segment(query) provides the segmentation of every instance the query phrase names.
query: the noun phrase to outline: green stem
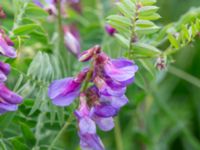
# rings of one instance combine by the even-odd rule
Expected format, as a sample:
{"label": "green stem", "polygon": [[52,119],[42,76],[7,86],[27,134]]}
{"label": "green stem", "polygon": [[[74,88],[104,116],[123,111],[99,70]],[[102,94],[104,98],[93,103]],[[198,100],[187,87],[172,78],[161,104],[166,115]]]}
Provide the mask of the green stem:
{"label": "green stem", "polygon": [[64,125],[54,139],[48,149],[48,150],[52,150],[52,149],[60,137],[70,124],[71,123],[73,119],[73,115],[70,115],[68,119]]}
{"label": "green stem", "polygon": [[120,126],[119,121],[119,116],[115,118],[115,126],[114,130],[115,134],[115,138],[117,147],[117,150],[123,150],[123,146],[122,137]]}
{"label": "green stem", "polygon": [[89,71],[86,76],[83,86],[81,90],[81,92],[84,92],[87,88],[90,80],[93,74],[94,68],[94,63],[95,59],[94,57],[91,63],[91,65]]}
{"label": "green stem", "polygon": [[170,73],[177,76],[177,77],[181,78],[190,83],[194,85],[195,85],[195,86],[200,88],[200,79],[197,78],[179,69],[172,66],[170,66],[168,72],[169,70],[169,74]]}
{"label": "green stem", "polygon": [[85,81],[83,87],[81,91],[84,92],[87,88],[93,72],[93,67],[91,67],[88,73],[87,73]]}

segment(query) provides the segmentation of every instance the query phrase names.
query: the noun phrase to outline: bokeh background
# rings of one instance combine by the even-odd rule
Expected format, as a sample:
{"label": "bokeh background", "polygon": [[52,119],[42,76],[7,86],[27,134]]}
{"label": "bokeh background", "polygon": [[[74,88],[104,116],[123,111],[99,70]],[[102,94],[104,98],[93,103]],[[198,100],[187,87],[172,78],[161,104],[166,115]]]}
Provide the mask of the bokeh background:
{"label": "bokeh background", "polygon": [[[136,81],[140,79],[140,85],[134,84],[128,88],[127,95],[130,101],[128,105],[121,109],[118,119],[119,126],[110,132],[99,132],[100,136],[105,144],[106,150],[115,150],[121,146],[123,147],[123,150],[200,150],[200,39],[198,36],[195,42],[180,50],[173,56],[174,62],[169,64],[167,69],[160,72],[155,70],[156,74],[150,75],[142,67],[136,75]],[[32,94],[20,91],[25,98],[25,102],[20,107],[18,112],[13,112],[0,116],[0,150],[44,149],[45,150],[59,131],[67,119],[72,108],[62,109],[49,105],[43,109],[38,109],[35,105],[35,101],[43,100],[40,95],[36,98],[34,93],[44,93],[45,91],[37,91],[38,88],[32,88]],[[114,12],[113,1],[109,0],[83,0],[82,5],[84,13],[82,17],[73,15],[71,19],[63,21],[67,24],[75,20],[80,31],[81,36],[82,51],[97,43],[102,44],[105,51],[113,57],[117,57],[121,55],[123,50],[119,46],[114,38],[108,36],[105,32],[103,27],[105,23],[105,17]],[[157,4],[160,8],[158,13],[163,17],[156,22],[160,26],[164,26],[172,22],[178,21],[182,15],[194,7],[200,7],[200,0],[158,0]],[[19,71],[26,73],[36,53],[41,49],[46,52],[41,46],[37,40],[33,40],[25,43],[21,48],[21,57],[17,60],[8,60],[16,70],[13,70],[8,83],[9,87],[14,88],[16,81],[21,77]],[[79,150],[79,139],[76,132],[76,123],[74,120],[56,143],[55,149],[59,150],[63,149],[70,150]],[[4,26],[8,29],[12,29],[14,17],[14,3],[9,0],[0,0],[0,4],[7,14],[7,19],[0,22]],[[81,65],[77,63],[75,58],[71,60],[71,74],[75,74],[80,69]],[[48,30],[50,37],[53,33],[55,23],[44,23],[44,28]],[[51,113],[53,110],[64,116],[57,116],[52,122]],[[37,109],[30,115],[33,105]],[[25,78],[23,81],[24,84],[28,82]],[[49,46],[48,52],[53,47]],[[41,107],[40,103],[37,107]],[[43,111],[47,112],[44,115]]]}

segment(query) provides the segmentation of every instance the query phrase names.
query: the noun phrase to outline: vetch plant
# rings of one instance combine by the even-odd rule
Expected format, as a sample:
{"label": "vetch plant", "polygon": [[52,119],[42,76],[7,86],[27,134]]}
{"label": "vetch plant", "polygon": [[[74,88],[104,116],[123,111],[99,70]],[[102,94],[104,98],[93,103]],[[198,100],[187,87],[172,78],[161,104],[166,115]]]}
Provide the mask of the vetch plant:
{"label": "vetch plant", "polygon": [[[189,4],[196,6],[198,2],[184,2],[170,0],[157,3],[155,0],[56,0],[5,0],[0,2],[0,138],[0,149],[5,150],[61,150],[65,149],[74,150],[117,150],[176,149],[200,149],[200,143],[197,135],[199,131],[198,122],[199,95],[198,91],[200,86],[199,73],[199,61],[200,7],[192,8],[180,17],[176,15],[185,11],[186,5],[189,9]],[[175,11],[171,4],[175,6],[180,5]]]}

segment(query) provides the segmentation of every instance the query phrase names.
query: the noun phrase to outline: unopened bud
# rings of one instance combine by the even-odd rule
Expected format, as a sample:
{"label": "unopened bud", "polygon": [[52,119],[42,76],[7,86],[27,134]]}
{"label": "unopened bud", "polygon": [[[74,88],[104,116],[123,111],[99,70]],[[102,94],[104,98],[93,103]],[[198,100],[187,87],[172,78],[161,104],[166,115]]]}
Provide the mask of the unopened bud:
{"label": "unopened bud", "polygon": [[95,46],[85,51],[80,54],[79,59],[80,62],[84,62],[88,61],[95,55],[101,52],[101,47],[99,45],[95,45]]}
{"label": "unopened bud", "polygon": [[166,60],[162,57],[158,57],[160,58],[157,58],[156,64],[156,68],[159,70],[164,70],[166,67]]}
{"label": "unopened bud", "polygon": [[1,6],[0,7],[0,18],[3,18],[1,19],[6,18],[6,15],[3,10]]}
{"label": "unopened bud", "polygon": [[116,29],[111,26],[112,25],[106,24],[105,27],[106,32],[111,36],[115,36],[113,35],[117,32]]}

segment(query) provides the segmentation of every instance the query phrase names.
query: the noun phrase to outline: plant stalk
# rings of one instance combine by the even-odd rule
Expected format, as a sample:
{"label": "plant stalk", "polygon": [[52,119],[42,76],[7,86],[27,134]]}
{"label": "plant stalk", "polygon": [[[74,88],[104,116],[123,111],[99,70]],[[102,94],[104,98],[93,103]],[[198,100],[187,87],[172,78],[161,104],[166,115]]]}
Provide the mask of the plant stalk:
{"label": "plant stalk", "polygon": [[48,149],[48,150],[52,150],[52,149],[56,143],[63,133],[67,128],[69,126],[73,119],[73,115],[70,115],[66,122],[59,132],[54,139]]}
{"label": "plant stalk", "polygon": [[115,118],[115,126],[114,130],[115,134],[115,139],[117,147],[117,150],[123,150],[123,144],[121,131],[120,126],[119,120],[119,116]]}

